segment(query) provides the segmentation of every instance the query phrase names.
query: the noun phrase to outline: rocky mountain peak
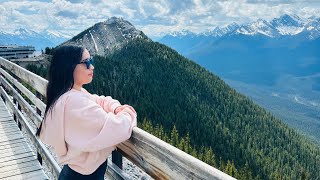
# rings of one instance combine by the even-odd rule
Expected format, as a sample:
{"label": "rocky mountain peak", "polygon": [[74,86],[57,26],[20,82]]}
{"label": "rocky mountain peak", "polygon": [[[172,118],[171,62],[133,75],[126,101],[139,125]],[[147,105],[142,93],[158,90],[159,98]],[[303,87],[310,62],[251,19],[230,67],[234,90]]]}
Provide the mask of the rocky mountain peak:
{"label": "rocky mountain peak", "polygon": [[138,30],[129,22],[121,18],[113,17],[103,22],[98,23],[77,35],[70,40],[61,45],[77,45],[86,47],[89,51],[91,55],[99,55],[104,56],[109,53],[116,49],[120,48],[127,43],[132,40],[137,38],[141,38],[148,39],[148,38],[142,31]]}

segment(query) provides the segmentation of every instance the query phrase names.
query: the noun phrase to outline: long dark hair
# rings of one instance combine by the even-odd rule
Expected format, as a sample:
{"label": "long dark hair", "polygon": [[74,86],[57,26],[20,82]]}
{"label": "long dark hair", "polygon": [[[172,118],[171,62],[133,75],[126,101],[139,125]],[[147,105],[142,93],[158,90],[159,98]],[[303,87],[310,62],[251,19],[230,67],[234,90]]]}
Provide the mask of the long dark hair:
{"label": "long dark hair", "polygon": [[61,46],[54,50],[52,59],[50,65],[48,75],[48,82],[46,94],[47,101],[46,103],[46,107],[45,111],[44,118],[37,130],[36,135],[39,136],[41,131],[42,124],[46,118],[47,113],[52,109],[55,103],[61,95],[73,88],[74,82],[73,73],[76,66],[81,60],[84,49],[83,47],[73,46]]}

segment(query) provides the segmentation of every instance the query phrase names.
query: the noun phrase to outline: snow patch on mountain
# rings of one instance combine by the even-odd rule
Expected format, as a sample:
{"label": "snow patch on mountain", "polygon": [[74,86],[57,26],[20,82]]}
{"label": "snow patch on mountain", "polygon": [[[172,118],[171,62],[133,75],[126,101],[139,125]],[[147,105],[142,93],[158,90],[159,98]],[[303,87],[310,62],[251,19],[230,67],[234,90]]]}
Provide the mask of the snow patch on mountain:
{"label": "snow patch on mountain", "polygon": [[281,35],[296,35],[302,32],[305,28],[304,27],[300,27],[284,26],[279,26],[281,27],[277,27],[277,29]]}
{"label": "snow patch on mountain", "polygon": [[34,46],[38,51],[42,49],[44,50],[47,47],[54,47],[70,38],[72,36],[56,31],[47,30],[42,32],[35,32],[35,31],[23,28],[18,28],[20,29],[17,29],[12,32],[1,32],[0,30],[0,45],[27,45]]}

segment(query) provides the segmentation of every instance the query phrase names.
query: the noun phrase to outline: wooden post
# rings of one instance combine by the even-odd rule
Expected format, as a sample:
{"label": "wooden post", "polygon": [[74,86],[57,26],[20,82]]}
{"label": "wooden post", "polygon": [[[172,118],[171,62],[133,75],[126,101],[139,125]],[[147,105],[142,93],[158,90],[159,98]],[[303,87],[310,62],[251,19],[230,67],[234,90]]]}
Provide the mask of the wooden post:
{"label": "wooden post", "polygon": [[[36,93],[36,97],[40,99],[41,100],[42,100],[42,96],[37,90]],[[41,111],[37,106],[36,109],[37,115],[38,113],[41,117]]]}
{"label": "wooden post", "polygon": [[38,151],[37,152],[37,158],[40,164],[42,165],[42,158]]}
{"label": "wooden post", "polygon": [[116,165],[121,169],[123,168],[122,165],[122,155],[119,151],[115,150],[112,152],[112,162]]}
{"label": "wooden post", "polygon": [[[19,120],[17,120],[19,129],[21,130],[21,124]],[[21,106],[18,102],[18,108],[21,113]]]}
{"label": "wooden post", "polygon": [[[42,165],[42,158],[38,150],[37,153],[37,158],[40,164]],[[41,101],[42,97],[41,94],[37,91],[36,92],[36,97],[40,99]],[[36,109],[37,115],[38,113],[41,117],[41,111],[37,106]]]}
{"label": "wooden post", "polygon": [[1,97],[4,102],[5,103],[6,103],[5,99],[1,93]]}

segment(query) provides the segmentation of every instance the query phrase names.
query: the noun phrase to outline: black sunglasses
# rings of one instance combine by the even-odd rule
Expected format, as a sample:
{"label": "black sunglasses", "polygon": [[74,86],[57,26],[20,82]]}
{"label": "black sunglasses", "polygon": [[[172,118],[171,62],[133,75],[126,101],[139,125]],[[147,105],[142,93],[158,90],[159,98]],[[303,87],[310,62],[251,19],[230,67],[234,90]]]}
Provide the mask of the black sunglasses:
{"label": "black sunglasses", "polygon": [[92,57],[88,58],[83,61],[77,64],[86,64],[87,69],[91,69],[90,68],[91,63],[93,66],[94,61]]}

